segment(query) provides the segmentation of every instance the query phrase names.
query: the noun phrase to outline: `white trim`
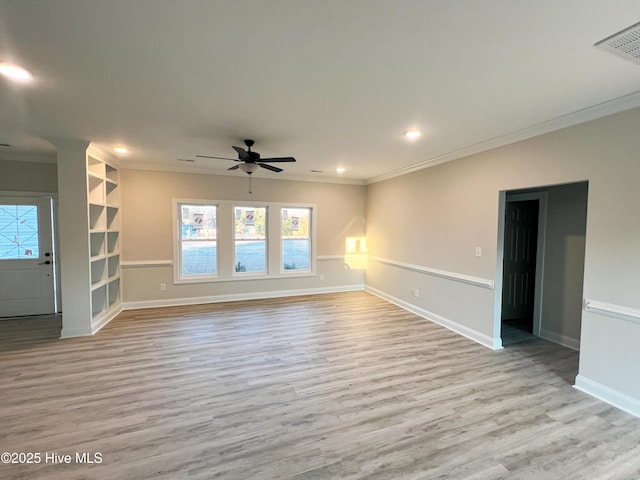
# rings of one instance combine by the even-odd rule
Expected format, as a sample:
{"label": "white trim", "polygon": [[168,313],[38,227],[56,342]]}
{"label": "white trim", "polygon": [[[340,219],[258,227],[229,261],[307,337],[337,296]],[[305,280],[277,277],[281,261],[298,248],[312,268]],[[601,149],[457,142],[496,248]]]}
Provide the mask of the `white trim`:
{"label": "white trim", "polygon": [[[548,191],[525,192],[521,193],[517,191],[499,191],[497,252],[496,259],[496,283],[494,303],[494,341],[501,337],[503,284],[504,246],[506,204],[517,201],[538,200],[538,223],[536,261],[533,321],[533,334],[541,338],[544,268],[547,215]],[[550,340],[563,345],[560,341]],[[570,348],[579,349],[579,342],[577,348],[569,347]]]}
{"label": "white trim", "polygon": [[91,334],[93,335],[99,331],[107,324],[112,320],[120,313],[121,313],[123,309],[121,304],[115,308],[108,310],[104,316],[99,316],[93,319],[92,318]]}
{"label": "white trim", "polygon": [[559,344],[566,347],[576,351],[580,351],[580,340],[578,339],[542,328],[539,331],[539,337],[554,343]]}
{"label": "white trim", "polygon": [[594,313],[611,317],[624,320],[635,323],[640,323],[640,309],[636,309],[631,307],[626,307],[618,305],[586,299],[584,299],[584,310],[591,313]]}
{"label": "white trim", "polygon": [[502,349],[502,343],[495,344],[493,338],[456,322],[407,302],[369,286],[365,286],[366,291],[383,299],[419,316],[434,323],[438,324],[452,331],[493,350],[498,350]]}
{"label": "white trim", "polygon": [[574,388],[579,390],[609,404],[636,417],[640,418],[640,401],[625,394],[580,375],[576,376]]}
{"label": "white trim", "polygon": [[73,329],[65,328],[64,325],[61,331],[60,339],[65,339],[78,337],[89,336],[93,334],[91,330],[79,329]]}
{"label": "white trim", "polygon": [[394,170],[368,179],[366,183],[370,184],[386,180],[447,162],[501,147],[544,134],[583,123],[593,120],[636,108],[640,105],[640,90],[632,93],[560,116],[519,130],[495,137],[442,154],[416,164]]}
{"label": "white trim", "polygon": [[[119,168],[125,170],[136,170],[157,171],[178,173],[201,174],[221,176],[233,176],[247,179],[247,175],[243,173],[239,176],[238,172],[231,172],[194,165],[194,163],[176,161],[176,165],[152,164],[133,160],[126,162],[126,166],[120,165]],[[251,175],[255,179],[271,181],[275,180],[286,181],[339,184],[354,185],[365,186],[367,181],[360,179],[321,177],[313,175],[304,176],[290,175],[281,173],[275,178],[266,173],[255,173]]]}
{"label": "white trim", "polygon": [[425,274],[438,277],[456,281],[463,283],[490,289],[494,289],[494,282],[493,280],[476,277],[422,266],[374,256],[369,256],[369,259],[388,265],[419,273]]}
{"label": "white trim", "polygon": [[154,300],[125,302],[123,304],[123,310],[132,310],[149,308],[192,305],[250,300],[309,295],[358,291],[364,290],[364,285],[347,285],[339,287],[313,288],[306,289],[286,290],[231,294],[208,296]]}
{"label": "white trim", "polygon": [[[122,261],[120,264],[121,268],[129,269],[130,268],[164,267],[172,267],[174,263],[173,260],[167,259],[169,260],[152,260],[130,261]],[[327,261],[344,260],[344,255],[324,255],[320,256],[316,256],[318,261]],[[315,276],[306,272],[308,274],[304,276]],[[296,276],[295,274],[290,276]],[[284,277],[288,279],[288,276]]]}
{"label": "white trim", "polygon": [[173,267],[173,260],[144,260],[142,261],[123,261],[119,264],[121,268],[134,268],[157,267]]}

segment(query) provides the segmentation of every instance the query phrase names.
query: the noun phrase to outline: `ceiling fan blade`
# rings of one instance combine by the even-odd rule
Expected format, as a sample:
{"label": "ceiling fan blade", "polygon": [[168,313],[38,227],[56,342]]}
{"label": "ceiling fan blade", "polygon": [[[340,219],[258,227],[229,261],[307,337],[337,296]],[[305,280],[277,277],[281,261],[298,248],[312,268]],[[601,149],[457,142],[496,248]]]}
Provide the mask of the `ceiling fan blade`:
{"label": "ceiling fan blade", "polygon": [[244,160],[245,159],[249,158],[249,153],[241,147],[233,146],[232,148],[237,152],[240,158]]}
{"label": "ceiling fan blade", "polygon": [[278,162],[296,162],[296,159],[292,157],[277,157],[273,158],[263,158],[259,160],[262,162],[271,162],[269,163]]}
{"label": "ceiling fan blade", "polygon": [[284,171],[281,168],[275,167],[274,166],[259,162],[258,165],[263,168],[276,172],[279,172]]}
{"label": "ceiling fan blade", "polygon": [[239,168],[241,166],[238,164],[235,165],[227,169],[228,170],[235,170]]}
{"label": "ceiling fan blade", "polygon": [[196,155],[196,157],[201,158],[219,159],[228,160],[239,162],[241,160],[235,159],[224,157],[210,156],[200,155]]}

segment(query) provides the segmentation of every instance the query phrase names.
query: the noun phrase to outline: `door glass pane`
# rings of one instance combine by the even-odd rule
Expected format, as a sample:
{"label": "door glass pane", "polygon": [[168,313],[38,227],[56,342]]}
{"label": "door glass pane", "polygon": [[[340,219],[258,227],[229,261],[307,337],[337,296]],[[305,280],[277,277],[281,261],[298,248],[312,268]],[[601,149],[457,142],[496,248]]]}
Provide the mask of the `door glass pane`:
{"label": "door glass pane", "polygon": [[263,207],[234,207],[235,219],[235,273],[266,273],[266,254],[267,250],[266,231],[266,223],[267,209]]}
{"label": "door glass pane", "polygon": [[38,209],[36,205],[0,205],[0,259],[27,259],[39,257],[38,221]]}
{"label": "door glass pane", "polygon": [[311,251],[310,228],[311,208],[282,208],[282,215],[281,233],[282,245],[282,271],[310,271],[310,266]]}
{"label": "door glass pane", "polygon": [[192,205],[180,204],[181,222],[181,263],[183,276],[200,275],[215,275],[217,271],[217,233],[216,206],[206,205]]}

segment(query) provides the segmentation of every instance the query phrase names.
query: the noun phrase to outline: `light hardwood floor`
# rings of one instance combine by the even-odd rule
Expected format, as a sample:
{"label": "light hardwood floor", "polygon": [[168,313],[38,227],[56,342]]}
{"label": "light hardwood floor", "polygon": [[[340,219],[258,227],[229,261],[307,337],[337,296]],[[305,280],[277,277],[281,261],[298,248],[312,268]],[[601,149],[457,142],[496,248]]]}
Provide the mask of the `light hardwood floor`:
{"label": "light hardwood floor", "polygon": [[[63,340],[52,339],[61,324],[59,318],[0,321],[0,383],[0,452],[41,452],[42,463],[34,465],[0,465],[1,479],[309,479],[590,479],[640,479],[640,421],[572,388],[578,364],[577,352],[534,338],[494,352],[365,292],[348,293],[124,312],[94,337]],[[102,454],[101,464],[44,464],[44,452]]]}

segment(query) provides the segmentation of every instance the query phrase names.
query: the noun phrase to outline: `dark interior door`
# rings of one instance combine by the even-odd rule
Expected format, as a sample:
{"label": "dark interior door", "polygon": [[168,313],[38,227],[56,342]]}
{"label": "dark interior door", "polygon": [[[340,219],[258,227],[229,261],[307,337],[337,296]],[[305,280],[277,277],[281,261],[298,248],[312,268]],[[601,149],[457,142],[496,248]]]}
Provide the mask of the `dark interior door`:
{"label": "dark interior door", "polygon": [[503,286],[502,307],[502,320],[525,320],[532,331],[535,288],[535,281],[539,204],[538,200],[506,202],[506,210],[504,244]]}

